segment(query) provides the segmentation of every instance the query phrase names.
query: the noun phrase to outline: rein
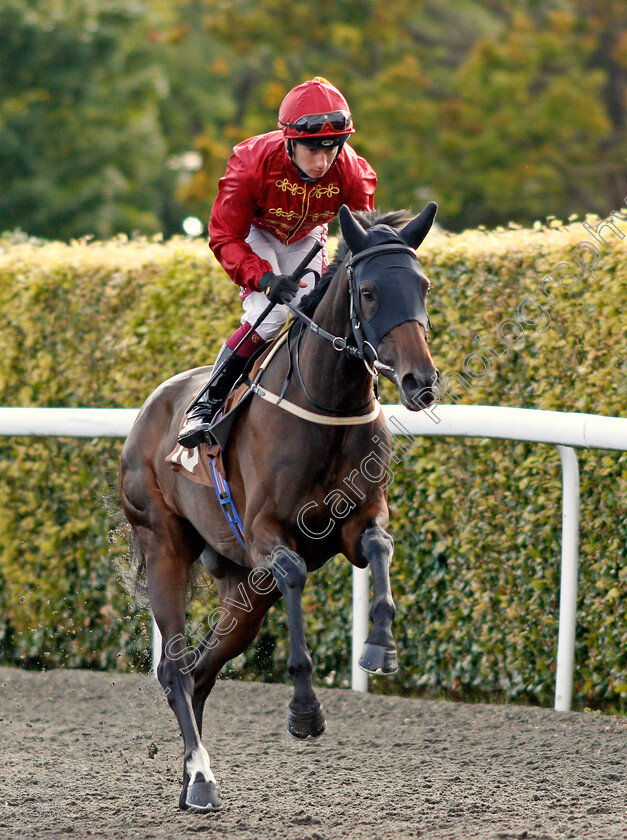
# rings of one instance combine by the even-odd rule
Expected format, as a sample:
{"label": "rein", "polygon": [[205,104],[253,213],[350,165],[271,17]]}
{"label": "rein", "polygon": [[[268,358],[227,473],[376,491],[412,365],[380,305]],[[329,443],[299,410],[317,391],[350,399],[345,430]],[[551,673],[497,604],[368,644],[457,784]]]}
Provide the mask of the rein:
{"label": "rein", "polygon": [[[340,410],[325,406],[317,402],[309,393],[303,378],[300,366],[300,345],[305,334],[304,330],[298,337],[295,344],[294,361],[294,366],[296,370],[302,390],[310,403],[317,409],[342,416],[344,413]],[[371,398],[364,403],[356,408],[355,411],[361,411],[367,408],[371,402]]]}
{"label": "rein", "polygon": [[362,415],[334,417],[318,414],[302,408],[287,400],[261,387],[259,383],[262,376],[271,360],[289,337],[289,328],[277,339],[275,345],[258,370],[254,380],[250,384],[250,390],[258,397],[277,406],[302,419],[323,425],[336,426],[350,426],[367,424],[377,418],[381,410],[381,406],[375,398],[375,406],[369,413]]}

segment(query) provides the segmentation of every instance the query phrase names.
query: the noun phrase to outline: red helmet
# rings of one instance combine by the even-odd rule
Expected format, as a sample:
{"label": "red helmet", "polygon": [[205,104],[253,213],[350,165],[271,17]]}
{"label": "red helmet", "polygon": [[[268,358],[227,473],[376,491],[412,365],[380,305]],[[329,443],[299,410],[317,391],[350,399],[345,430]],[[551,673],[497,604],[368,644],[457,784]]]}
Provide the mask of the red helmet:
{"label": "red helmet", "polygon": [[287,139],[307,141],[317,137],[346,138],[355,131],[348,104],[342,93],[323,77],[316,76],[313,80],[307,81],[291,90],[285,97],[279,109],[278,125]]}

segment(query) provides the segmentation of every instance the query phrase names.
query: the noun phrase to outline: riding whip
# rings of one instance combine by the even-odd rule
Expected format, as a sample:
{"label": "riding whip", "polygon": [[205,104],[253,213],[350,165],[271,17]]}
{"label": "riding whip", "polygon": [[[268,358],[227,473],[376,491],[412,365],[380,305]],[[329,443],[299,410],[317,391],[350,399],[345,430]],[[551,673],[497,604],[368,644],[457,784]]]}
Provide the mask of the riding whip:
{"label": "riding whip", "polygon": [[[304,275],[309,264],[317,254],[323,247],[321,242],[317,240],[303,259],[290,276],[290,280],[297,281]],[[261,314],[255,323],[252,327],[250,332],[254,332],[257,328],[265,319],[277,304],[272,301]],[[234,351],[235,353],[239,347],[245,340],[248,334],[248,332],[239,342]]]}
{"label": "riding whip", "polygon": [[[317,240],[290,276],[290,280],[297,281],[304,275],[308,266],[313,259],[324,246],[321,242]],[[233,350],[233,356],[251,332],[254,332],[270,313],[278,303],[270,302],[255,322],[249,332],[244,335]],[[186,413],[191,412],[195,406],[199,403],[206,387],[206,385],[187,409]],[[222,363],[221,368],[229,364],[231,356]],[[213,378],[214,372],[213,370],[210,378]]]}

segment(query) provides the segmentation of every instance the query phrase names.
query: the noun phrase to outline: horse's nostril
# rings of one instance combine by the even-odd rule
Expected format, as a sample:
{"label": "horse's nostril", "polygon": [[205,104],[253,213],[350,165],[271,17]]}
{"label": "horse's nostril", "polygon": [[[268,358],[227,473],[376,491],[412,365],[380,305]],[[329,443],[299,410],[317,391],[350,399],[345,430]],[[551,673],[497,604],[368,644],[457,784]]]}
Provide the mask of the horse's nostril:
{"label": "horse's nostril", "polygon": [[412,401],[418,410],[426,408],[433,403],[434,399],[433,391],[429,388],[424,388],[412,397]]}
{"label": "horse's nostril", "polygon": [[430,391],[432,387],[436,384],[439,378],[439,374],[436,370],[435,373],[423,375],[419,378],[411,372],[402,377],[401,383],[403,390],[408,394],[413,395],[417,392],[419,394]]}
{"label": "horse's nostril", "polygon": [[434,374],[426,375],[419,380],[413,373],[407,373],[401,380],[405,403],[414,410],[421,410],[428,407],[434,400],[433,386],[434,384]]}
{"label": "horse's nostril", "polygon": [[404,391],[408,393],[412,393],[420,388],[418,384],[415,376],[411,373],[404,375],[401,382]]}

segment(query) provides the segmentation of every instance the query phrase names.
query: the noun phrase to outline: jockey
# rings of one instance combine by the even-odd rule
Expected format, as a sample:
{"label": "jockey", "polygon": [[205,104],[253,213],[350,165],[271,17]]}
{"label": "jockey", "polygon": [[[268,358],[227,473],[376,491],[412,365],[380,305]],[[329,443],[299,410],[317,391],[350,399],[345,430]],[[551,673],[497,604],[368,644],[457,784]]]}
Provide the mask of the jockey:
{"label": "jockey", "polygon": [[[219,187],[209,223],[209,244],[220,264],[239,287],[244,312],[240,326],[221,349],[214,364],[211,378],[190,412],[178,438],[183,446],[192,448],[205,440],[213,418],[252,355],[269,340],[277,335],[286,322],[289,310],[283,304],[292,301],[297,305],[329,264],[325,247],[318,253],[301,281],[292,281],[289,277],[316,241],[325,246],[329,221],[337,215],[342,204],[346,204],[353,210],[373,210],[376,174],[367,161],[358,155],[346,141],[355,130],[347,101],[338,89],[321,76],[291,89],[281,104],[278,117],[279,130],[250,138],[235,147]],[[277,305],[255,331],[250,328],[271,301]]]}

